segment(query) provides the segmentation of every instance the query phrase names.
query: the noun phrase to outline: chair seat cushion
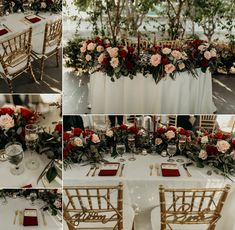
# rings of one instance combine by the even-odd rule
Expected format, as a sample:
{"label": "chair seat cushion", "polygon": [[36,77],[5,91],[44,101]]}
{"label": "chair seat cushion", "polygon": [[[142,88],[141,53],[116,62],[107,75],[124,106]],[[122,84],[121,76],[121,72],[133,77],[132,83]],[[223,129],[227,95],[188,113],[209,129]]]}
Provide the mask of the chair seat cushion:
{"label": "chair seat cushion", "polygon": [[[175,224],[173,225],[169,225],[175,230],[206,230],[208,227],[208,225],[202,224],[189,224],[191,225],[184,224],[186,225],[179,224]],[[158,230],[162,229],[160,227],[161,222],[160,217],[160,207],[155,207],[151,212],[151,220],[152,230]],[[165,228],[168,229],[169,229],[169,227]]]}
{"label": "chair seat cushion", "polygon": [[[18,65],[17,65],[13,67],[8,67],[7,69],[9,73],[9,75],[14,75],[12,74],[16,73],[21,70],[25,68],[26,68],[27,64],[27,60],[24,61]],[[5,73],[1,64],[0,65],[0,73],[4,73],[5,76]]]}

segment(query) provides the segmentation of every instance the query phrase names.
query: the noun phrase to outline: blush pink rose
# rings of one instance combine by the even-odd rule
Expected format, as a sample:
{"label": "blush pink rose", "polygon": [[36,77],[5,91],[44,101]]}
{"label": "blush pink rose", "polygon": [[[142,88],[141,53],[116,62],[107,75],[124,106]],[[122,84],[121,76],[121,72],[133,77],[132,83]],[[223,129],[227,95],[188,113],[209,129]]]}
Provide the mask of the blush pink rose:
{"label": "blush pink rose", "polygon": [[199,158],[201,158],[203,160],[207,159],[208,156],[206,151],[205,150],[201,150],[199,154]]}
{"label": "blush pink rose", "polygon": [[175,137],[175,132],[171,130],[170,130],[165,133],[167,134],[165,134],[168,139],[176,138]]}
{"label": "blush pink rose", "polygon": [[85,57],[86,61],[89,61],[87,62],[91,61],[92,58],[91,55],[87,54]]}
{"label": "blush pink rose", "polygon": [[161,62],[161,55],[157,54],[153,55],[152,55],[150,59],[150,61],[151,65],[155,66],[155,67],[159,65]]}
{"label": "blush pink rose", "polygon": [[162,144],[162,139],[160,138],[156,138],[155,141],[155,145],[159,145]]}
{"label": "blush pink rose", "polygon": [[210,50],[211,57],[217,57],[217,55],[216,48],[215,50],[214,48]]}
{"label": "blush pink rose", "polygon": [[109,47],[108,46],[107,51],[109,54],[111,58],[116,58],[118,55],[118,50],[120,50],[116,47],[113,48]]}
{"label": "blush pink rose", "polygon": [[183,56],[181,52],[177,50],[173,50],[171,53],[171,54],[174,58],[178,60],[183,58],[181,57]]}
{"label": "blush pink rose", "polygon": [[93,134],[92,135],[91,141],[96,144],[97,143],[101,142],[100,141],[99,137],[97,136],[99,135]]}
{"label": "blush pink rose", "polygon": [[95,49],[96,45],[96,44],[91,42],[91,44],[90,42],[87,46],[87,50],[92,51]]}
{"label": "blush pink rose", "polygon": [[216,146],[219,152],[225,153],[230,147],[230,145],[227,141],[223,140],[220,140],[218,141]]}
{"label": "blush pink rose", "polygon": [[169,74],[175,71],[176,67],[172,64],[169,64],[165,65],[165,71],[168,75]]}
{"label": "blush pink rose", "polygon": [[113,131],[111,130],[107,130],[106,132],[106,136],[111,137],[113,136]]}
{"label": "blush pink rose", "polygon": [[117,68],[119,64],[119,62],[118,58],[112,58],[110,62],[110,63],[113,68]]}
{"label": "blush pink rose", "polygon": [[205,59],[210,60],[212,56],[211,55],[210,51],[205,51],[204,55]]}
{"label": "blush pink rose", "polygon": [[100,45],[99,46],[98,45],[96,49],[100,54],[103,50],[104,52],[104,47]]}
{"label": "blush pink rose", "polygon": [[86,47],[84,46],[83,45],[80,49],[81,54],[82,53],[85,53],[86,51]]}
{"label": "blush pink rose", "polygon": [[98,58],[98,63],[101,64],[102,64],[103,61],[105,57],[104,53],[103,54],[102,52]]}
{"label": "blush pink rose", "polygon": [[2,129],[6,129],[7,130],[13,127],[14,127],[14,119],[10,116],[8,114],[0,116],[0,126]]}

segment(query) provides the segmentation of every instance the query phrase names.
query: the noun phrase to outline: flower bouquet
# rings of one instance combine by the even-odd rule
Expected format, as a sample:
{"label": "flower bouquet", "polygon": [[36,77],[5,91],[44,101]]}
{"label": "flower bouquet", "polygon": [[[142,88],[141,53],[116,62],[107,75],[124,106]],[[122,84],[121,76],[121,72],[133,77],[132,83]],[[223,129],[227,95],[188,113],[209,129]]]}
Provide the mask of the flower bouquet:
{"label": "flower bouquet", "polygon": [[103,157],[101,153],[104,151],[103,146],[97,134],[93,131],[88,129],[84,131],[82,129],[78,128],[74,128],[71,132],[64,132],[63,135],[64,147],[63,151],[64,161],[64,167],[67,168],[70,164],[77,163],[83,163],[87,164],[98,163],[104,161]]}
{"label": "flower bouquet", "polygon": [[31,3],[31,9],[37,12],[35,13],[37,14],[41,11],[47,12],[47,11],[55,13],[62,11],[62,0],[33,0]]}
{"label": "flower bouquet", "polygon": [[12,13],[15,12],[13,13],[18,12],[24,12],[23,3],[23,1],[21,0],[3,0],[3,12],[7,14],[9,14],[11,11]]}

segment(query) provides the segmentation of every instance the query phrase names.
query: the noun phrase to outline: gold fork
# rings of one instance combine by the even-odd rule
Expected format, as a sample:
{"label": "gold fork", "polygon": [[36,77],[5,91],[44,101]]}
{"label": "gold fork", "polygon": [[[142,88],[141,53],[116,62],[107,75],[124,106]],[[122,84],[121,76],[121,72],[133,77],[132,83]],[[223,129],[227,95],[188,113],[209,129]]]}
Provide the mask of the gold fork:
{"label": "gold fork", "polygon": [[23,212],[21,211],[19,211],[19,224],[22,225],[23,225]]}
{"label": "gold fork", "polygon": [[97,169],[98,171],[99,167],[100,166],[96,166],[94,171],[92,175],[92,177],[94,177],[96,172]]}
{"label": "gold fork", "polygon": [[150,164],[149,169],[150,167],[150,176],[154,175],[153,174],[153,168],[154,168],[153,164]]}
{"label": "gold fork", "polygon": [[16,210],[15,213],[13,224],[17,223],[16,222],[16,219],[18,214],[18,210]]}
{"label": "gold fork", "polygon": [[159,164],[157,163],[155,163],[155,169],[158,177],[159,176],[160,176],[159,168]]}

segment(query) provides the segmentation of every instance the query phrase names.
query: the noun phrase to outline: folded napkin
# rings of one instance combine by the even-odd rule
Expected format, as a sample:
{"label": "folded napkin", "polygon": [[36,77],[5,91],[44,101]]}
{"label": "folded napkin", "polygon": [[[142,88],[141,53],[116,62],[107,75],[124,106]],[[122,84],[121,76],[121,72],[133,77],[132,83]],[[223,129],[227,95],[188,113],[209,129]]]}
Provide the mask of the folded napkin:
{"label": "folded napkin", "polygon": [[24,216],[23,225],[26,226],[37,226],[38,224],[37,210],[35,209],[25,209],[24,212]]}
{"label": "folded napkin", "polygon": [[32,184],[29,184],[22,187],[23,188],[32,188]]}
{"label": "folded napkin", "polygon": [[0,36],[4,35],[4,34],[8,33],[8,30],[4,28],[0,29]]}
{"label": "folded napkin", "polygon": [[41,19],[37,17],[26,17],[26,19],[33,23],[35,23],[41,21]]}
{"label": "folded napkin", "polygon": [[171,177],[175,177],[180,176],[179,170],[177,165],[176,164],[168,163],[163,163],[161,164],[162,176]]}
{"label": "folded napkin", "polygon": [[100,171],[98,175],[101,176],[116,176],[117,173],[120,165],[120,163],[113,163],[109,162],[111,163],[106,163],[101,166]]}

